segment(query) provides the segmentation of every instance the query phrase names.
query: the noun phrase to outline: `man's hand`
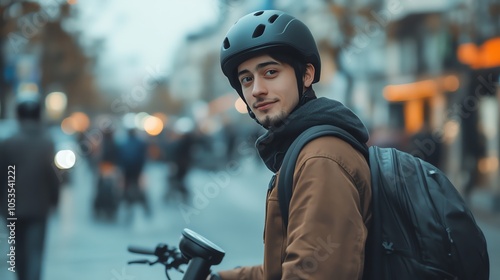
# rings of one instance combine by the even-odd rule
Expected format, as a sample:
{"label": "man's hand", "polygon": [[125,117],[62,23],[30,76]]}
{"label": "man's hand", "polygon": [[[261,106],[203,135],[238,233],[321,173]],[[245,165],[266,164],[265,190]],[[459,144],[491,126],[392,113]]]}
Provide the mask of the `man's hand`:
{"label": "man's hand", "polygon": [[221,280],[220,276],[216,273],[211,273],[207,278],[206,280]]}

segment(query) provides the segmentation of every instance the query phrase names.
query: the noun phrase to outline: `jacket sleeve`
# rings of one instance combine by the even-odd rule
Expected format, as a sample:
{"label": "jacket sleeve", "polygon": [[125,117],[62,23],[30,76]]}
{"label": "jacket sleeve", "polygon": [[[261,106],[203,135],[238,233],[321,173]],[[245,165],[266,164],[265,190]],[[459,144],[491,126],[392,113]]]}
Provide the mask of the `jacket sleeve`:
{"label": "jacket sleeve", "polygon": [[361,279],[363,271],[364,259],[364,248],[367,232],[362,213],[359,192],[352,175],[357,173],[354,167],[326,156],[314,156],[304,161],[300,166],[298,165],[294,175],[294,187],[290,208],[286,251],[282,268],[282,279],[332,279],[333,274],[338,279]]}
{"label": "jacket sleeve", "polygon": [[241,267],[230,270],[221,271],[217,272],[222,280],[258,280],[263,279],[263,269],[262,265],[256,265],[258,266],[253,266]]}

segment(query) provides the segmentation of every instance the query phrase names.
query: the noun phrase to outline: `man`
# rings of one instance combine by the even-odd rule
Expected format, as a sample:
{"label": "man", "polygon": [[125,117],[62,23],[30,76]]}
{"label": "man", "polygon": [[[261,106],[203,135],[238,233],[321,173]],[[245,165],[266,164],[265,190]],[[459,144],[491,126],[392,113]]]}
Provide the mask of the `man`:
{"label": "man", "polygon": [[[341,139],[329,136],[315,139],[304,147],[299,156],[294,173],[293,195],[291,200],[288,221],[288,227],[284,227],[278,202],[277,185],[277,175],[273,176],[267,195],[264,237],[264,264],[255,266],[242,267],[212,275],[212,279],[290,279],[361,279],[363,275],[365,241],[367,237],[367,226],[371,216],[370,209],[371,191],[369,166],[363,155]],[[221,50],[221,68],[232,86],[247,104],[249,115],[268,131],[257,140],[256,145],[261,158],[269,169],[278,174],[286,151],[293,141],[301,132],[314,125],[328,124],[343,128],[364,144],[368,139],[367,130],[354,113],[337,101],[316,97],[311,85],[320,79],[320,57],[313,37],[308,28],[299,20],[281,11],[269,10],[249,14],[239,19],[226,35]]]}
{"label": "man", "polygon": [[[12,222],[16,225],[10,229],[15,232],[15,240],[9,246],[13,246],[15,250],[15,271],[19,280],[34,280],[41,279],[44,247],[47,219],[51,212],[56,206],[58,202],[60,182],[54,164],[54,144],[52,140],[40,124],[41,110],[41,104],[37,98],[20,98],[17,107],[17,114],[19,121],[19,127],[18,131],[0,143],[0,200],[0,214],[18,218]],[[8,205],[7,201],[16,203]]]}

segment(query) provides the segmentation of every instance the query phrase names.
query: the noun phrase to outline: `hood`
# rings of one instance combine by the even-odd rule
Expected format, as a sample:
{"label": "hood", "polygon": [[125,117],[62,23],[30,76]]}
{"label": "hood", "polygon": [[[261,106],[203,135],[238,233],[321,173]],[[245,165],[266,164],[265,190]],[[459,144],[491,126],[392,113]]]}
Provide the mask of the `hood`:
{"label": "hood", "polygon": [[281,166],[285,153],[296,138],[305,130],[313,126],[326,124],[336,126],[344,130],[349,133],[361,143],[367,143],[369,136],[367,129],[357,115],[339,101],[326,98],[318,98],[305,103],[294,111],[278,126],[270,128],[266,133],[257,139],[256,146],[260,156],[268,168],[273,172],[277,172]]}

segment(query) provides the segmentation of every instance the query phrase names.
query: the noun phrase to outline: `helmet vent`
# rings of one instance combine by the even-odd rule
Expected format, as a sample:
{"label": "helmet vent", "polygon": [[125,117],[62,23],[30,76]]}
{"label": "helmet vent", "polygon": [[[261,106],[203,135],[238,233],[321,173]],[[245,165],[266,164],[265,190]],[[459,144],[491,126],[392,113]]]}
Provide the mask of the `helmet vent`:
{"label": "helmet vent", "polygon": [[223,42],[223,45],[224,49],[229,49],[230,47],[230,43],[228,38],[226,37]]}
{"label": "helmet vent", "polygon": [[255,29],[252,35],[252,38],[256,38],[261,36],[264,32],[265,28],[265,25],[261,24],[259,24]]}
{"label": "helmet vent", "polygon": [[268,20],[270,23],[274,23],[275,21],[279,16],[280,15],[275,14],[271,16]]}
{"label": "helmet vent", "polygon": [[254,16],[259,16],[263,14],[265,12],[263,11],[259,11],[255,13],[254,12]]}

